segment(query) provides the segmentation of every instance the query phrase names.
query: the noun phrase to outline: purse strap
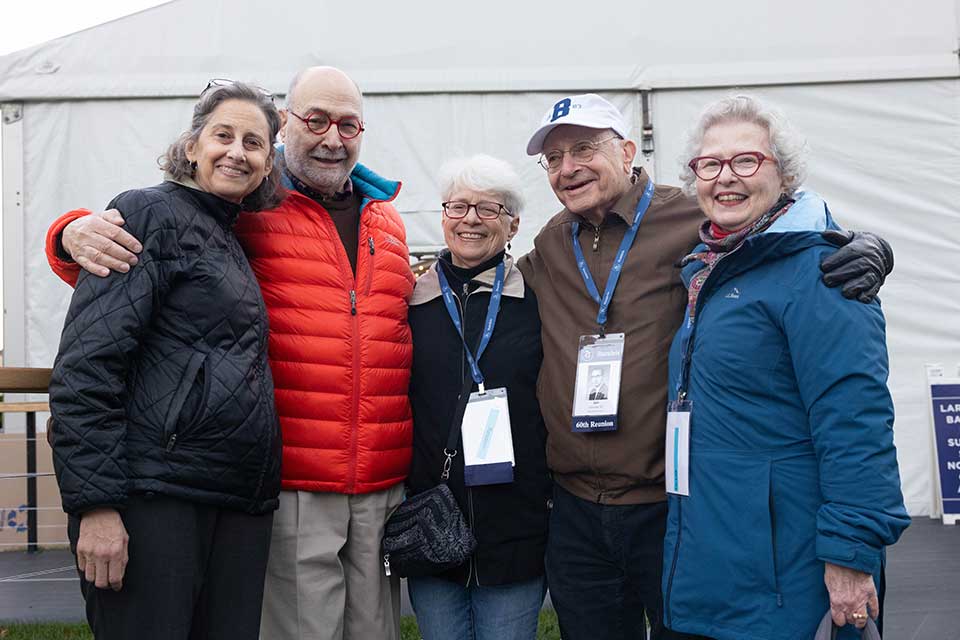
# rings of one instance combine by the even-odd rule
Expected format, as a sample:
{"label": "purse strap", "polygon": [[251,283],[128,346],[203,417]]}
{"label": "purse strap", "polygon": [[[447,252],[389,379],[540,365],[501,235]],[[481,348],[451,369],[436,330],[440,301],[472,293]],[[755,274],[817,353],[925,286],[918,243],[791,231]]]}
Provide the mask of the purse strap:
{"label": "purse strap", "polygon": [[443,465],[441,476],[441,483],[446,483],[449,478],[453,459],[458,453],[457,448],[461,433],[461,425],[473,386],[474,382],[471,375],[467,374],[464,379],[462,390],[458,399],[444,452],[445,458]]}
{"label": "purse strap", "polygon": [[[839,629],[833,622],[830,611],[827,612],[819,624],[814,640],[835,640]],[[868,617],[866,625],[862,632],[861,640],[881,640],[881,637],[873,619]]]}

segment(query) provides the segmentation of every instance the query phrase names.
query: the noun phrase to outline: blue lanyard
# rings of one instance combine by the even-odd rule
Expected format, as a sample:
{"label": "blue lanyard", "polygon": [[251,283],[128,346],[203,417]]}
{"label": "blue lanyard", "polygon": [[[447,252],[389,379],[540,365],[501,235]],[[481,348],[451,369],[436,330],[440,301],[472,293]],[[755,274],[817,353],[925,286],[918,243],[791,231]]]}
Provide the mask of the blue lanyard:
{"label": "blue lanyard", "polygon": [[473,355],[465,340],[458,308],[454,299],[454,295],[443,272],[441,265],[437,261],[436,268],[445,306],[450,317],[461,338],[473,379],[478,385],[480,393],[485,393],[484,379],[477,363],[488,344],[492,336],[500,305],[505,276],[505,269],[503,261],[497,265],[496,272],[485,321],[484,328],[476,356]]}
{"label": "blue lanyard", "polygon": [[640,224],[648,208],[654,193],[654,184],[652,180],[648,179],[647,185],[637,206],[634,221],[625,234],[619,248],[607,282],[605,291],[602,300],[595,284],[578,240],[579,228],[579,222],[575,221],[572,226],[573,247],[579,271],[591,296],[599,306],[597,322],[600,327],[600,333],[603,337],[607,316],[607,312],[624,265],[628,253],[634,242]]}
{"label": "blue lanyard", "polygon": [[[679,330],[681,341],[681,348],[682,358],[679,378],[677,382],[677,401],[685,401],[689,384],[689,380],[694,348],[694,339],[696,332],[696,318],[700,317],[697,308],[692,309],[686,308],[683,325]],[[697,307],[702,308],[706,301],[707,283],[711,282],[712,272],[702,286],[697,301]],[[723,256],[718,260],[723,261],[727,256]]]}
{"label": "blue lanyard", "polygon": [[690,367],[692,362],[693,348],[693,341],[695,333],[695,320],[688,311],[685,315],[685,320],[683,325],[680,329],[682,359],[680,373],[677,383],[677,400],[681,402],[685,400],[689,382]]}

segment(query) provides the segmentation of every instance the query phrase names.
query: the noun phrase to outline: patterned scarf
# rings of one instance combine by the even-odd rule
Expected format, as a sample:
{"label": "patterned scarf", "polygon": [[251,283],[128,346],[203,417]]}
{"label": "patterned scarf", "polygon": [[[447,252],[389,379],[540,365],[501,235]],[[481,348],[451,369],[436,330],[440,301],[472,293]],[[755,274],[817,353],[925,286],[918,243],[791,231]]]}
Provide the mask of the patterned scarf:
{"label": "patterned scarf", "polygon": [[701,241],[707,246],[707,250],[693,253],[685,257],[680,263],[682,267],[696,260],[703,262],[705,266],[692,277],[688,287],[688,303],[687,312],[690,319],[694,318],[697,298],[704,284],[720,260],[740,248],[748,237],[761,233],[767,229],[781,216],[786,213],[795,201],[786,195],[782,195],[774,205],[751,225],[720,238],[716,237],[711,230],[711,221],[705,221],[699,231]]}

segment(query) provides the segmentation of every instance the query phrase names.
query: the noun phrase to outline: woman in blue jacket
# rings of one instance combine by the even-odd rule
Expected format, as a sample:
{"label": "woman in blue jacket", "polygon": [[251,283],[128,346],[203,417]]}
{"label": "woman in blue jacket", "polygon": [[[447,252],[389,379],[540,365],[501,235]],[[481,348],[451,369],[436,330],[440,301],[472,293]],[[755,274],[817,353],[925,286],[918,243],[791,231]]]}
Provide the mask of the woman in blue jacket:
{"label": "woman in blue jacket", "polygon": [[862,304],[820,284],[820,260],[832,250],[819,232],[834,225],[821,202],[795,204],[804,174],[803,145],[780,115],[749,96],[734,96],[707,107],[691,135],[682,178],[708,218],[700,232],[702,242],[684,262],[683,277],[690,293],[685,321],[671,347],[667,463],[669,510],[663,573],[665,624],[675,631],[722,640],[809,639],[826,609],[850,637],[880,610],[876,591],[886,546],[894,543],[910,521],[903,506],[892,428],[893,406],[886,384],[888,369],[883,316],[878,303]]}

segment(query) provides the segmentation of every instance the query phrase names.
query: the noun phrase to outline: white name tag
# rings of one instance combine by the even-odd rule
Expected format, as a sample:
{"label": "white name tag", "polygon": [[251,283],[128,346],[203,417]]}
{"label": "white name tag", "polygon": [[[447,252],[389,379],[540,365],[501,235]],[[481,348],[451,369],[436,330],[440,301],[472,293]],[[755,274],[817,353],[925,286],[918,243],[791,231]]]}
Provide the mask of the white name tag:
{"label": "white name tag", "polygon": [[666,491],[670,494],[689,496],[689,445],[691,406],[691,402],[671,402],[668,407],[666,431],[665,471]]}
{"label": "white name tag", "polygon": [[624,347],[624,333],[617,333],[604,336],[594,335],[580,337],[574,397],[572,431],[577,432],[615,431],[618,427],[617,416]]}
{"label": "white name tag", "polygon": [[486,389],[484,394],[477,392],[471,394],[466,407],[461,427],[465,485],[470,486],[506,483],[512,482],[515,462],[506,388]]}

